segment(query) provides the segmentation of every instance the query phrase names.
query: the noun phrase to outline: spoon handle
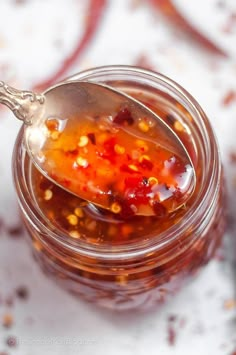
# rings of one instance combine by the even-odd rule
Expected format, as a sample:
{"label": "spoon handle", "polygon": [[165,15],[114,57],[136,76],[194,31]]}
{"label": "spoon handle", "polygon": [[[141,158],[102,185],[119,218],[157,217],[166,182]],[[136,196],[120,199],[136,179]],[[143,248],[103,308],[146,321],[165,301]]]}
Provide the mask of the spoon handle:
{"label": "spoon handle", "polygon": [[44,96],[30,91],[24,91],[18,90],[8,85],[2,81],[0,81],[0,103],[8,107],[14,114],[17,118],[25,123],[25,124],[30,125],[32,122],[33,104],[35,103],[44,104]]}

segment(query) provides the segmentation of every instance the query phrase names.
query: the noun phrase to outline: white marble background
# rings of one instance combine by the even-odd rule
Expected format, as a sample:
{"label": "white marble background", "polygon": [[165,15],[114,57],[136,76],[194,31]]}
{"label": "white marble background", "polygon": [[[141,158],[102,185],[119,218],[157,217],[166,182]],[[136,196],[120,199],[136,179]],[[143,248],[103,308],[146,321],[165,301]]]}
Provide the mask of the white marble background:
{"label": "white marble background", "polygon": [[[235,281],[236,229],[234,220],[236,207],[236,165],[231,163],[230,154],[236,151],[236,100],[226,107],[221,103],[228,92],[236,89],[236,20],[229,33],[224,30],[229,17],[236,13],[236,0],[174,0],[175,4],[190,21],[229,54],[227,59],[210,55],[196,45],[194,41],[187,41],[178,31],[174,30],[143,0],[110,0],[102,23],[95,37],[76,65],[71,69],[70,74],[91,66],[110,64],[136,64],[144,57],[150,66],[176,80],[192,93],[205,109],[216,131],[224,163],[229,195],[228,200],[231,223],[225,239],[224,261],[213,260],[197,280],[182,291],[176,298],[161,310],[145,315],[121,315],[100,310],[75,299],[56,286],[42,274],[32,258],[27,244],[24,238],[9,236],[8,227],[17,227],[19,222],[11,175],[11,156],[15,138],[20,125],[7,110],[0,110],[0,219],[4,219],[4,227],[0,228],[0,354],[27,355],[65,355],[101,355],[147,355],[232,355],[236,349],[236,308],[232,306],[235,298]],[[28,89],[58,68],[65,56],[71,52],[83,28],[84,14],[89,1],[77,0],[0,0],[0,79]],[[168,340],[169,315],[177,317],[172,323],[177,336],[172,346]],[[29,298],[23,301],[15,296],[16,288],[23,285],[29,289]],[[6,314],[13,316],[14,323],[8,330],[2,324]],[[11,348],[5,343],[9,336],[17,337],[17,345]],[[11,296],[14,304],[9,306],[6,301]]]}

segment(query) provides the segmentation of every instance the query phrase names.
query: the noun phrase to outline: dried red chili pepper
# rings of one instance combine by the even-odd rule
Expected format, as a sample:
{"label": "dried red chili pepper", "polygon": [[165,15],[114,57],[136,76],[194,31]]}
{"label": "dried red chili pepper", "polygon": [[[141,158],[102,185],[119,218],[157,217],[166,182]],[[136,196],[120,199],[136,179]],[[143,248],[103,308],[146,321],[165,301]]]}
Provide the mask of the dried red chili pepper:
{"label": "dried red chili pepper", "polygon": [[59,69],[50,77],[44,81],[36,85],[33,89],[41,91],[48,87],[57,81],[66,74],[66,73],[81,55],[92,39],[95,34],[97,29],[99,25],[105,9],[107,1],[105,0],[90,0],[90,3],[88,7],[88,12],[85,30],[82,38],[68,58],[66,58]]}
{"label": "dried red chili pepper", "polygon": [[171,0],[149,0],[150,3],[158,10],[168,19],[170,20],[171,24],[173,24],[192,37],[203,47],[214,54],[220,55],[225,57],[229,56],[225,52],[195,28],[192,25],[176,8]]}

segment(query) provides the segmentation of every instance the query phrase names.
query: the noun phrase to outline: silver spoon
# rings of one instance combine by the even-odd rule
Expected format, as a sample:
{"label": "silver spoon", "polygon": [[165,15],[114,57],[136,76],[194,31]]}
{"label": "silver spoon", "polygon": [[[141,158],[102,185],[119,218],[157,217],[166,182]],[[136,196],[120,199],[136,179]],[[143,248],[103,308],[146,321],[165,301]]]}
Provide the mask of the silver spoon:
{"label": "silver spoon", "polygon": [[[45,170],[44,158],[42,155],[42,149],[47,141],[48,137],[45,122],[52,117],[63,123],[67,120],[83,114],[95,116],[104,115],[108,116],[117,111],[119,107],[127,107],[135,121],[143,117],[156,121],[155,124],[158,128],[158,144],[173,152],[178,156],[184,159],[188,168],[186,173],[185,192],[180,200],[172,206],[170,213],[185,205],[188,200],[191,196],[196,186],[196,177],[194,168],[190,157],[184,145],[176,134],[160,117],[137,100],[106,85],[80,81],[64,82],[51,87],[42,94],[37,94],[30,91],[21,91],[11,87],[0,81],[0,103],[7,106],[14,114],[19,119],[25,124],[25,130],[24,135],[26,148],[35,166],[42,174],[67,191],[75,194],[75,192],[54,180],[49,171]],[[102,208],[110,209],[109,205],[101,203],[95,199],[88,201]],[[153,215],[154,213],[152,209],[145,209],[144,213],[139,211],[135,214]],[[77,196],[87,200],[86,196],[76,193]]]}

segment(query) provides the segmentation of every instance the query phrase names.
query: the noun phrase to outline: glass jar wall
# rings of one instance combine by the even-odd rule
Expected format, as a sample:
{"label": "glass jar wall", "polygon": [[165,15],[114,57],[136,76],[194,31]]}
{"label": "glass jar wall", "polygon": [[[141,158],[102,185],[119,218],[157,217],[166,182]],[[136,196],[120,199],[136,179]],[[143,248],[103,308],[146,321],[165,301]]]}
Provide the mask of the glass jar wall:
{"label": "glass jar wall", "polygon": [[26,226],[35,257],[46,274],[52,277],[66,289],[94,303],[104,306],[122,310],[133,308],[144,309],[162,303],[177,292],[185,282],[197,273],[214,255],[221,242],[225,224],[224,187],[221,163],[216,140],[210,124],[205,114],[199,105],[188,92],[171,80],[159,74],[133,67],[111,66],[92,69],[78,74],[66,80],[87,80],[110,85],[138,99],[160,115],[180,137],[190,155],[196,171],[197,183],[194,193],[186,205],[170,215],[162,217],[138,216],[122,221],[114,219],[111,213],[104,213],[64,191],[47,180],[34,168],[28,156],[23,143],[23,128],[19,133],[15,146],[13,158],[13,170],[15,184],[23,220]]}

